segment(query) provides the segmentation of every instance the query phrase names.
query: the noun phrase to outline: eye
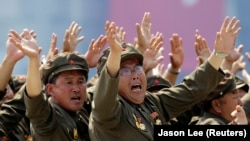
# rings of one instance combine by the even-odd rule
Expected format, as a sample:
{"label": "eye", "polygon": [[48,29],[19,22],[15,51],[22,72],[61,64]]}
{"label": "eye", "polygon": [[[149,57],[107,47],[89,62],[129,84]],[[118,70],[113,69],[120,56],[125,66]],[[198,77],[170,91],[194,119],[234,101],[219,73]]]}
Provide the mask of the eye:
{"label": "eye", "polygon": [[233,90],[232,93],[234,94],[238,94],[238,90]]}
{"label": "eye", "polygon": [[121,68],[119,72],[121,76],[122,75],[127,75],[131,74],[131,70],[128,68]]}
{"label": "eye", "polygon": [[142,66],[137,66],[136,65],[135,70],[137,73],[141,73],[145,71],[144,70]]}
{"label": "eye", "polygon": [[72,84],[72,81],[66,81],[67,84]]}
{"label": "eye", "polygon": [[127,73],[131,71],[130,70],[129,68],[123,68],[123,72]]}
{"label": "eye", "polygon": [[81,80],[77,83],[82,84],[86,83],[85,82],[84,80]]}

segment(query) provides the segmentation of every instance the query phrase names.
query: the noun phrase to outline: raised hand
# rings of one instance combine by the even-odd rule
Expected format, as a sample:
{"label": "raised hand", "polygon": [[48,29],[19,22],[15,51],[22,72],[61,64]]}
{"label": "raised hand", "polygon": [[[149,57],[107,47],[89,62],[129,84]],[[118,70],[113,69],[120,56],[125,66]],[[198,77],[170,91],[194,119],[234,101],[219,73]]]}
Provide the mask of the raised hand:
{"label": "raised hand", "polygon": [[78,43],[84,40],[84,36],[82,36],[78,37],[82,29],[82,27],[78,25],[75,21],[73,21],[70,26],[65,32],[65,34],[63,42],[62,52],[74,52],[76,47]]}
{"label": "raised hand", "polygon": [[153,68],[152,73],[154,75],[159,76],[163,76],[165,72],[166,71],[168,70],[165,69],[165,65],[161,63],[157,64],[157,66]]}
{"label": "raised hand", "polygon": [[51,39],[50,46],[49,50],[45,58],[47,59],[45,60],[51,60],[51,58],[52,58],[57,54],[58,54],[59,51],[58,50],[57,45],[56,47],[57,41],[57,35],[54,33],[52,33]]}
{"label": "raised hand", "polygon": [[234,61],[232,65],[231,71],[234,76],[235,74],[236,76],[237,72],[244,70],[246,67],[246,62],[242,59],[244,59],[244,56],[242,55],[237,59],[239,60]]}
{"label": "raised hand", "polygon": [[116,31],[117,29],[117,36],[119,36],[119,37],[123,43],[124,41],[125,43],[126,33],[123,27],[117,27]]}
{"label": "raised hand", "polygon": [[10,42],[11,42],[20,50],[30,58],[39,57],[40,51],[41,49],[38,44],[36,40],[31,34],[28,29],[24,29],[21,35],[22,38],[16,38],[13,36],[10,37]]}
{"label": "raised hand", "polygon": [[107,62],[107,69],[111,77],[115,77],[117,74],[120,68],[120,64],[122,48],[122,39],[117,34],[117,28],[115,23],[107,21],[105,27],[106,34],[107,38],[107,42],[108,42],[110,49],[110,53]]}
{"label": "raised hand", "polygon": [[226,60],[229,62],[233,62],[237,60],[237,58],[238,60],[240,56],[241,56],[243,48],[243,45],[242,44],[240,45],[229,53],[227,57],[225,57],[225,61]]}
{"label": "raised hand", "polygon": [[39,69],[41,74],[42,74],[42,71],[45,64],[47,64],[47,62],[49,62],[54,56],[58,54],[59,51],[57,47],[56,48],[57,40],[57,35],[54,33],[52,33],[51,39],[50,46],[49,50],[46,56],[44,55],[42,55],[40,59],[41,65]]}
{"label": "raised hand", "polygon": [[241,56],[243,48],[243,45],[239,45],[238,47],[233,49],[225,58],[222,65],[222,69],[226,69],[231,71],[232,69],[232,67],[233,63],[237,61]]}
{"label": "raised hand", "polygon": [[221,27],[220,32],[217,32],[215,44],[215,51],[219,53],[223,53],[228,54],[233,50],[235,46],[235,42],[237,37],[241,30],[240,26],[239,28],[240,21],[235,17],[234,17],[230,20],[231,19],[227,16],[224,20],[224,21]]}
{"label": "raised hand", "polygon": [[122,49],[121,43],[122,45],[122,38],[121,40],[120,36],[117,35],[116,24],[113,22],[111,22],[107,21],[106,24],[106,28],[105,28],[107,36],[107,41],[111,50],[112,53],[113,51],[116,52],[121,53]]}
{"label": "raised hand", "polygon": [[10,33],[8,35],[8,39],[6,43],[6,55],[9,56],[10,59],[13,59],[14,62],[16,62],[23,58],[25,56],[23,52],[17,48],[15,44],[12,42],[10,41],[13,39],[17,40],[21,40],[22,37],[14,30],[10,30]]}
{"label": "raised hand", "polygon": [[250,85],[250,75],[246,69],[243,69],[242,72],[242,77],[245,82],[249,85]]}
{"label": "raised hand", "polygon": [[151,33],[151,16],[149,12],[145,12],[141,22],[141,24],[137,23],[136,22],[137,36],[135,46],[139,51],[143,54],[146,49],[150,47]]}
{"label": "raised hand", "polygon": [[174,33],[170,39],[171,51],[169,54],[170,58],[170,62],[172,66],[171,66],[174,70],[178,71],[183,63],[184,59],[184,55],[183,46],[182,38],[181,37],[180,38],[178,34]]}
{"label": "raised hand", "polygon": [[102,54],[101,53],[107,42],[107,37],[103,35],[100,35],[97,40],[92,39],[92,40],[87,51],[84,55],[84,57],[88,63],[89,67],[91,68],[96,67],[97,64],[99,59]]}
{"label": "raised hand", "polygon": [[246,56],[249,62],[250,62],[250,53],[249,52],[245,52],[245,56]]}
{"label": "raised hand", "polygon": [[240,21],[235,18],[237,17],[233,17],[230,21],[230,19],[227,15],[224,20],[222,25],[220,31],[216,33],[216,36],[214,44],[214,48],[213,52],[208,59],[208,62],[216,69],[218,69],[222,67],[222,63],[225,57],[234,49],[235,43],[236,38],[240,32],[241,28],[239,26]]}
{"label": "raised hand", "polygon": [[234,117],[234,120],[232,122],[233,125],[247,125],[248,123],[246,115],[244,109],[239,105],[237,105],[235,109],[231,114],[232,117]]}
{"label": "raised hand", "polygon": [[150,42],[150,47],[145,50],[143,54],[144,59],[143,62],[143,66],[146,74],[147,74],[161,62],[164,58],[162,55],[163,45],[163,38],[162,34],[155,34],[157,35],[153,36]]}
{"label": "raised hand", "polygon": [[210,48],[209,48],[205,38],[204,38],[200,35],[199,30],[196,30],[195,35],[195,50],[197,57],[198,65],[196,66],[198,66],[204,63],[208,58],[211,54],[211,52]]}
{"label": "raised hand", "polygon": [[[8,33],[8,38],[6,42],[6,54],[3,59],[0,66],[0,73],[1,71],[0,80],[0,90],[3,91],[6,89],[6,85],[7,85],[9,81],[14,68],[17,62],[23,58],[24,58],[25,54],[20,50],[17,48],[16,44],[11,41],[14,40],[19,40],[19,42],[22,38],[21,35],[20,35],[14,30],[10,30],[9,35]],[[7,93],[4,93],[4,95],[1,95],[0,94],[1,99]]]}
{"label": "raised hand", "polygon": [[27,55],[29,59],[29,63],[28,67],[26,83],[26,88],[28,96],[33,97],[34,97],[40,94],[42,89],[42,84],[40,72],[40,61],[39,57],[41,50],[36,40],[29,30],[28,29],[24,29],[20,36],[23,38],[16,39],[18,38],[11,37],[10,40],[14,45],[26,55]]}

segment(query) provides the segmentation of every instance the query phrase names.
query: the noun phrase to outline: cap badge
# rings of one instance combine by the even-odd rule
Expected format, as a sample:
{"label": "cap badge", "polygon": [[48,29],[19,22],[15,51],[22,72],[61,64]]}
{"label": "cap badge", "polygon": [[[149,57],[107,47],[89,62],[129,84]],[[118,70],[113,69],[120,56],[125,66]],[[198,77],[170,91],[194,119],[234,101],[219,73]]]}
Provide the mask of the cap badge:
{"label": "cap badge", "polygon": [[70,60],[69,63],[71,65],[75,65],[75,61],[74,60]]}
{"label": "cap badge", "polygon": [[20,81],[24,81],[25,79],[25,77],[23,76],[19,76],[18,79]]}
{"label": "cap badge", "polygon": [[219,95],[223,95],[223,92],[220,92]]}
{"label": "cap badge", "polygon": [[159,80],[155,79],[157,80],[154,80],[154,85],[159,85],[160,81],[159,83]]}

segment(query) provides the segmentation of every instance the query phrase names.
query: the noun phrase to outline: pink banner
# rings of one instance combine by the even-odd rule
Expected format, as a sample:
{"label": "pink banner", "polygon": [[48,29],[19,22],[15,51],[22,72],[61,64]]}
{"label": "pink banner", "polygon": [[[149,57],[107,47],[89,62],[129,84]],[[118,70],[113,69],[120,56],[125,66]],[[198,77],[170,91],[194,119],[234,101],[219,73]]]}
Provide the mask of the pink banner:
{"label": "pink banner", "polygon": [[223,1],[213,0],[206,1],[204,0],[151,0],[153,1],[145,0],[125,0],[127,1],[110,0],[110,5],[109,14],[108,20],[116,22],[117,26],[123,26],[127,34],[126,38],[128,42],[132,43],[133,39],[136,35],[136,30],[135,23],[140,23],[143,16],[144,12],[150,12],[152,21],[152,33],[161,32],[164,36],[164,64],[168,64],[169,60],[168,54],[170,50],[170,46],[169,39],[173,33],[177,33],[183,40],[183,46],[185,55],[185,59],[184,63],[182,67],[182,71],[186,72],[190,72],[195,68],[197,64],[196,60],[196,56],[194,48],[194,39],[195,29],[199,29],[201,35],[206,38],[210,48],[213,49],[213,46],[216,32],[218,31],[224,18],[223,15]]}

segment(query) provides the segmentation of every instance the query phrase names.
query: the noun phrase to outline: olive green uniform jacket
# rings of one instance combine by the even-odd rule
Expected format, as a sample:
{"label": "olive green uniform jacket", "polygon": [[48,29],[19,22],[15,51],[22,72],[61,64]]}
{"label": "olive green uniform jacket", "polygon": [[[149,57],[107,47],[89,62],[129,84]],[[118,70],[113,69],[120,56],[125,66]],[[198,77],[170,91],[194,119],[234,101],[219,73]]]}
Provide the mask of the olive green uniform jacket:
{"label": "olive green uniform jacket", "polygon": [[82,110],[78,113],[72,113],[68,112],[58,105],[57,105],[50,101],[50,97],[49,99],[44,93],[42,93],[36,97],[32,98],[32,99],[28,97],[26,91],[25,93],[24,100],[27,110],[26,114],[29,119],[30,119],[31,125],[31,133],[33,140],[34,141],[89,141],[88,126],[88,114]]}
{"label": "olive green uniform jacket", "polygon": [[198,120],[196,124],[197,125],[229,125],[230,123],[230,122],[216,115],[212,114],[208,112],[204,112],[203,114]]}
{"label": "olive green uniform jacket", "polygon": [[217,85],[224,77],[224,72],[216,70],[207,62],[199,67],[189,75],[185,77],[183,82],[181,84],[174,86],[170,88],[163,89],[157,94],[146,93],[145,99],[143,104],[148,108],[148,121],[151,121],[151,127],[144,123],[143,117],[138,117],[136,110],[134,105],[119,97],[117,93],[118,91],[119,77],[111,78],[107,72],[106,68],[103,69],[99,77],[99,81],[97,82],[92,103],[92,112],[90,116],[89,123],[89,130],[90,136],[92,141],[153,141],[153,133],[150,131],[154,124],[167,124],[168,120],[179,115],[197,103],[203,98],[208,95],[210,91],[214,89]]}
{"label": "olive green uniform jacket", "polygon": [[31,138],[30,133],[30,124],[29,119],[25,116],[26,108],[24,102],[24,97],[23,93],[24,87],[22,87],[15,95],[12,100],[7,101],[1,106],[0,115],[0,137],[6,136],[7,138],[8,136],[9,141],[25,141],[30,139]]}

